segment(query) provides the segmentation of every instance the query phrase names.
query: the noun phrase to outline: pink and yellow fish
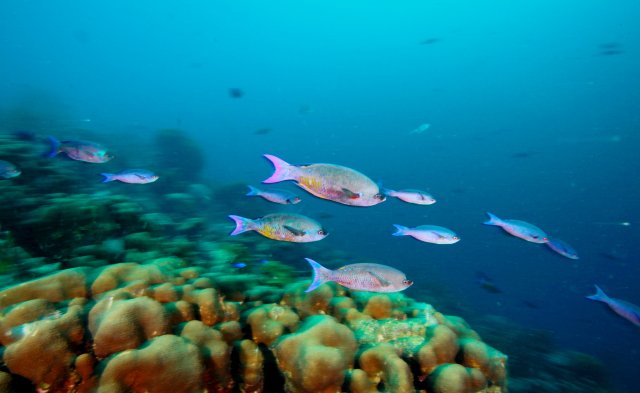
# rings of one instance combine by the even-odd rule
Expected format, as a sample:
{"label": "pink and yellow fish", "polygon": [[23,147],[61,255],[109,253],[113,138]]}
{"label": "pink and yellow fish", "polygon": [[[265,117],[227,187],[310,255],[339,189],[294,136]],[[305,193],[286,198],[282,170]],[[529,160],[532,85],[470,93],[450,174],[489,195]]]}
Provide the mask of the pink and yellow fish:
{"label": "pink and yellow fish", "polygon": [[236,228],[232,231],[230,235],[234,236],[247,231],[255,231],[268,238],[275,240],[301,243],[318,241],[324,239],[328,234],[317,221],[303,215],[288,213],[274,213],[254,220],[234,215],[228,216],[236,223]]}
{"label": "pink and yellow fish", "polygon": [[272,176],[262,182],[265,183],[275,183],[290,180],[296,181],[297,185],[317,197],[352,206],[372,206],[382,202],[387,198],[381,193],[378,185],[362,173],[346,167],[330,164],[292,165],[279,158],[272,155],[264,155],[274,166],[274,172]]}

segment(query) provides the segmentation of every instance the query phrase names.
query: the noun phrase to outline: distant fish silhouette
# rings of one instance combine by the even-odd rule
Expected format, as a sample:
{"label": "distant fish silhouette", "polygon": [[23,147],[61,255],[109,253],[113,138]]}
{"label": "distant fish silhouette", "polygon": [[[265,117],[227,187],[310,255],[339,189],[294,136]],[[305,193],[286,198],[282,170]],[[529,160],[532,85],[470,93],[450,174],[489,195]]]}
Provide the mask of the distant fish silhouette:
{"label": "distant fish silhouette", "polygon": [[439,38],[429,38],[420,42],[421,45],[431,45],[441,41]]}
{"label": "distant fish silhouette", "polygon": [[599,54],[603,56],[610,56],[617,55],[625,53],[620,44],[613,42],[609,43],[606,43],[599,45],[599,50],[600,48]]}
{"label": "distant fish silhouette", "polygon": [[261,128],[256,130],[252,133],[255,135],[265,135],[271,133],[272,129],[270,128]]}
{"label": "distant fish silhouette", "polygon": [[531,152],[525,151],[523,152],[518,152],[511,155],[512,158],[521,158],[519,159],[529,158],[540,153],[535,152]]}
{"label": "distant fish silhouette", "polygon": [[478,271],[476,273],[476,281],[480,286],[481,288],[490,293],[497,294],[502,293],[501,289],[497,287],[495,283],[493,283],[492,279],[487,276],[484,272]]}
{"label": "distant fish silhouette", "polygon": [[535,309],[539,309],[540,308],[538,304],[531,301],[525,300],[521,300],[521,303],[529,308]]}
{"label": "distant fish silhouette", "polygon": [[230,97],[235,98],[240,98],[244,96],[244,92],[242,89],[238,88],[229,88],[228,91]]}

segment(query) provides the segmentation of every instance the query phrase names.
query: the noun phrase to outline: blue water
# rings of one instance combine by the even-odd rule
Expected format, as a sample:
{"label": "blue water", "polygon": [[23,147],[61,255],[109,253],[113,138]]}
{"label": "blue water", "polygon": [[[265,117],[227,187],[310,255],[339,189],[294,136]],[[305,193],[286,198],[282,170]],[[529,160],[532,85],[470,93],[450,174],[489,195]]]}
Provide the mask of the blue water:
{"label": "blue water", "polygon": [[[392,199],[371,209],[352,208],[309,198],[292,210],[307,214],[330,213],[325,223],[331,234],[321,246],[342,249],[357,258],[373,258],[407,271],[416,284],[407,294],[436,282],[474,314],[461,316],[470,320],[476,315],[493,314],[506,316],[523,325],[551,331],[560,346],[594,354],[606,363],[616,386],[631,393],[639,359],[640,330],[599,304],[585,299],[598,283],[610,296],[640,304],[639,229],[640,72],[640,3],[633,1],[490,1],[189,1],[138,1],[82,2],[24,1],[0,4],[0,111],[19,106],[56,114],[42,129],[89,129],[103,136],[103,143],[118,134],[118,145],[135,144],[159,128],[179,127],[195,138],[207,154],[206,177],[220,184],[231,182],[257,183],[271,174],[271,166],[260,155],[271,152],[293,163],[329,162],[353,167],[391,188],[419,188],[431,192],[439,202],[431,206],[411,206]],[[485,211],[535,224],[574,246],[582,257],[576,262],[551,253],[544,247],[506,236],[497,228],[482,226]],[[406,225],[436,224],[452,228],[463,238],[457,245],[439,246],[391,236],[394,223]],[[475,271],[483,271],[504,291],[500,296],[484,292],[474,280]],[[229,97],[229,88],[243,89],[242,98]],[[431,125],[424,133],[410,133],[423,123]],[[534,302],[539,308],[526,307],[522,301]],[[265,127],[271,132],[254,134]]]}

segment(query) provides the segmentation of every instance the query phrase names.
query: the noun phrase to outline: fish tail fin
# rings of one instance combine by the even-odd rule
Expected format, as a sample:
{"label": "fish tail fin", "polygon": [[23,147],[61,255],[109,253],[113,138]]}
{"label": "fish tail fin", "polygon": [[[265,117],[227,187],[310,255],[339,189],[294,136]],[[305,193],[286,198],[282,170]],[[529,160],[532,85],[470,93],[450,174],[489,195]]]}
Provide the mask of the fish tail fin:
{"label": "fish tail fin", "polygon": [[228,217],[234,220],[236,226],[234,230],[229,234],[232,236],[238,235],[238,234],[255,229],[254,222],[253,220],[239,216],[235,215],[229,215]]}
{"label": "fish tail fin", "polygon": [[493,214],[489,212],[487,212],[485,213],[489,216],[489,220],[488,220],[482,223],[486,225],[494,225],[498,226],[502,225],[502,221],[500,218]]}
{"label": "fish tail fin", "polygon": [[396,228],[396,232],[395,232],[391,235],[396,236],[403,236],[407,235],[407,231],[410,229],[408,227],[396,224],[394,224],[392,225]]}
{"label": "fish tail fin", "polygon": [[61,145],[59,140],[52,136],[47,136],[47,141],[49,142],[50,146],[50,150],[46,153],[44,155],[45,157],[50,158],[54,157],[59,153],[60,145]]}
{"label": "fish tail fin", "polygon": [[331,277],[332,271],[324,267],[317,262],[309,258],[304,258],[311,266],[313,270],[313,280],[309,287],[304,291],[307,293],[314,290],[322,284],[328,281],[332,281]]}
{"label": "fish tail fin", "polygon": [[261,191],[255,187],[248,185],[249,189],[249,192],[245,195],[248,196],[258,196]]}
{"label": "fish tail fin", "polygon": [[587,296],[586,298],[593,300],[600,301],[607,301],[609,298],[606,294],[601,288],[596,285],[595,284],[596,292],[594,295]]}
{"label": "fish tail fin", "polygon": [[115,174],[107,173],[101,173],[100,176],[101,174],[104,178],[102,181],[102,183],[110,182],[116,180],[115,177],[116,176]]}
{"label": "fish tail fin", "polygon": [[291,171],[296,168],[283,160],[273,155],[265,154],[264,157],[268,159],[274,167],[274,173],[268,178],[261,183],[274,183],[293,179]]}

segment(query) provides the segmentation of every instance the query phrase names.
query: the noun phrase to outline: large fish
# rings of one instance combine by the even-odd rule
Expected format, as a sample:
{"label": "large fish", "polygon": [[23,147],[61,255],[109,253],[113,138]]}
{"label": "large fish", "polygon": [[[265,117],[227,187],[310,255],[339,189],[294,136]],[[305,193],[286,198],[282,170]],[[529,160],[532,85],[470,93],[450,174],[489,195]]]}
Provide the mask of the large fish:
{"label": "large fish", "polygon": [[431,225],[423,225],[412,228],[396,224],[392,224],[396,227],[396,232],[392,234],[395,236],[410,236],[418,240],[425,242],[437,244],[452,244],[456,243],[461,239],[452,230],[443,227]]}
{"label": "large fish", "polygon": [[579,259],[577,252],[572,246],[565,242],[559,239],[555,238],[550,238],[546,244],[550,249],[563,256],[567,258],[573,259],[575,260]]}
{"label": "large fish", "polygon": [[274,213],[254,220],[234,215],[228,216],[236,223],[236,228],[232,231],[230,235],[234,236],[244,232],[253,230],[268,238],[276,240],[294,242],[312,242],[321,240],[328,235],[327,231],[316,221],[303,215],[287,213]]}
{"label": "large fish", "polygon": [[272,155],[264,155],[274,166],[274,172],[272,176],[262,182],[265,183],[273,183],[292,180],[299,186],[315,196],[351,206],[372,206],[382,202],[387,198],[381,193],[378,185],[365,175],[352,169],[338,165],[328,164],[292,165],[279,158]]}
{"label": "large fish", "polygon": [[542,230],[534,225],[520,220],[507,219],[503,220],[491,213],[485,213],[489,216],[489,220],[484,222],[485,225],[492,225],[501,227],[504,230],[511,235],[533,243],[545,243],[549,241],[547,234]]}
{"label": "large fish", "polygon": [[50,135],[48,139],[51,146],[50,150],[46,156],[49,157],[54,157],[60,153],[65,153],[70,158],[74,160],[92,163],[104,163],[109,161],[115,157],[103,146],[97,143],[87,141],[73,140],[60,141]]}
{"label": "large fish", "polygon": [[346,265],[336,270],[331,270],[324,267],[317,262],[309,258],[305,258],[311,266],[313,270],[313,281],[305,292],[311,292],[323,283],[333,281],[350,289],[377,292],[396,292],[404,290],[413,284],[412,280],[407,280],[405,274],[398,270],[385,265],[372,263],[362,263]]}
{"label": "large fish", "polygon": [[640,327],[640,307],[623,300],[608,297],[596,284],[595,286],[596,290],[596,294],[586,297],[589,299],[603,302],[609,306],[609,308],[617,314],[628,320],[636,326]]}

